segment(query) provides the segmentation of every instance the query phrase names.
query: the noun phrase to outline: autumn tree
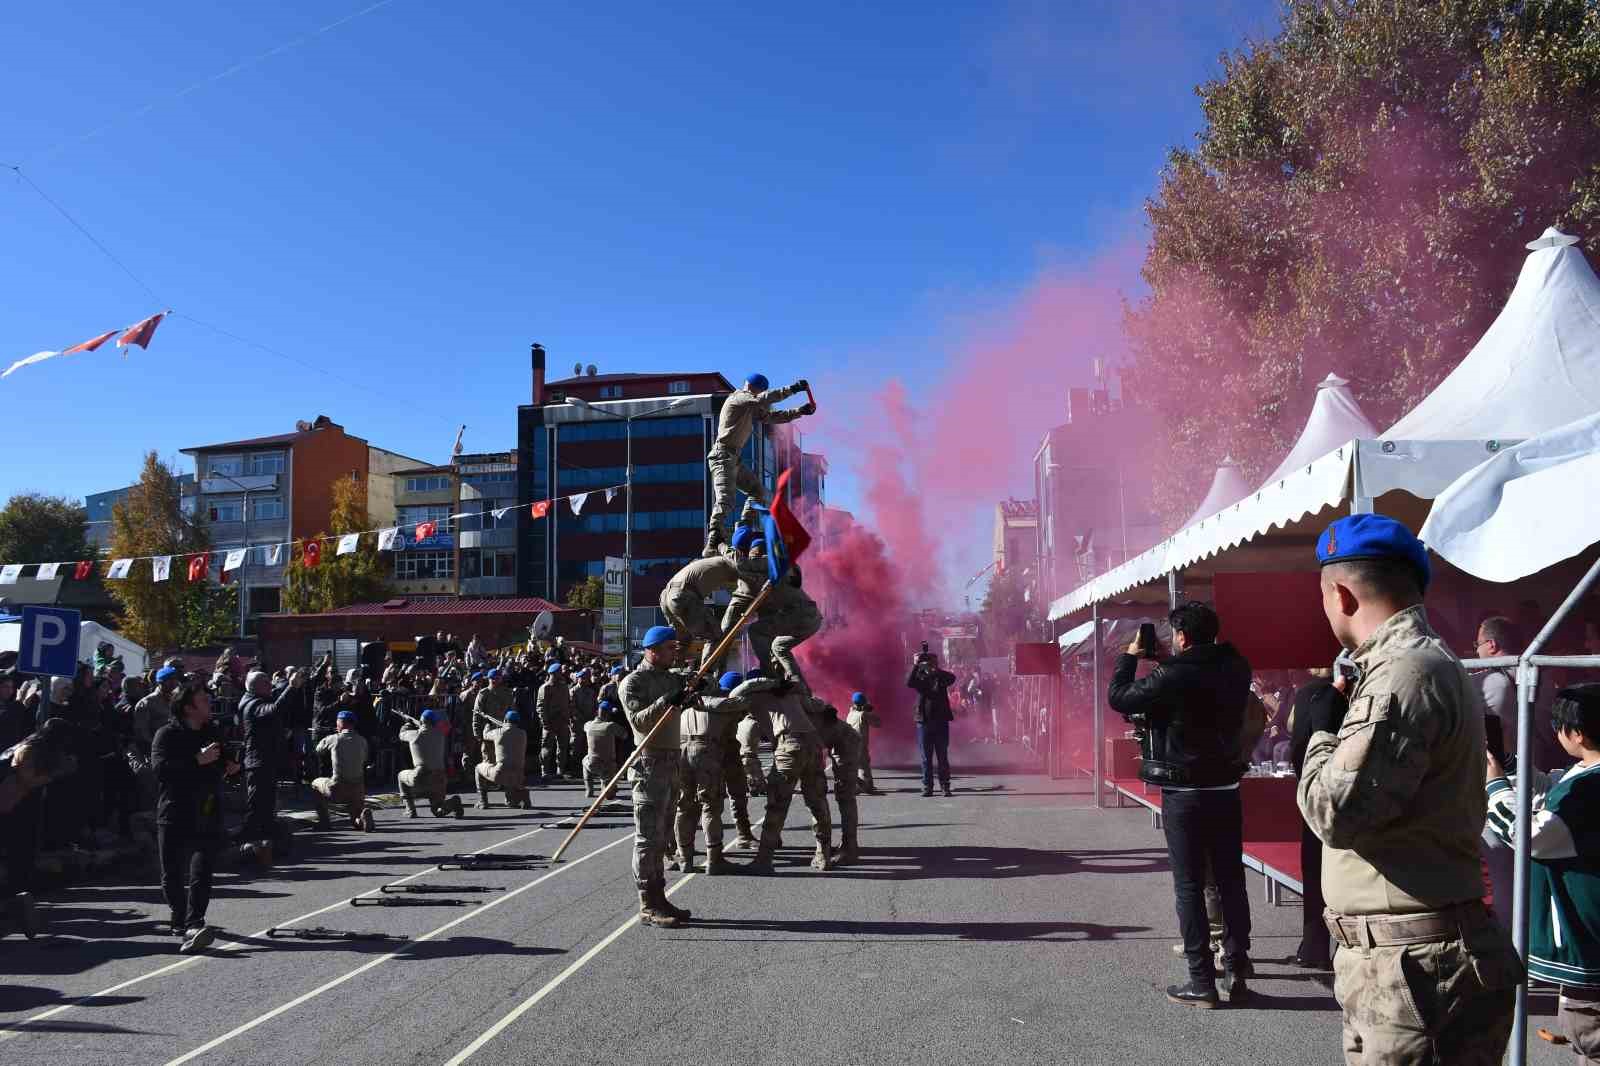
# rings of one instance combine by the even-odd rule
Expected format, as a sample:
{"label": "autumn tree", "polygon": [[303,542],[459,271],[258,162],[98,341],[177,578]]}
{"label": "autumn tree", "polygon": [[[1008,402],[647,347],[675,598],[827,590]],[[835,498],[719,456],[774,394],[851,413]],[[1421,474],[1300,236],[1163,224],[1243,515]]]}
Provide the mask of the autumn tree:
{"label": "autumn tree", "polygon": [[334,610],[351,604],[383,599],[385,588],[379,554],[374,537],[362,537],[355,551],[344,555],[337,555],[337,539],[326,539],[348,533],[362,533],[371,528],[366,502],[366,485],[361,479],[340,476],[331,486],[330,531],[319,534],[320,560],[316,566],[303,566],[303,556],[295,559],[285,568],[284,602],[288,610],[295,613],[314,613]]}
{"label": "autumn tree", "polygon": [[1164,519],[1175,526],[1207,490],[1201,472],[1231,453],[1254,480],[1282,459],[1304,422],[1318,381],[1332,370],[1347,378],[1371,420],[1382,429],[1425,395],[1469,352],[1507,298],[1531,240],[1551,224],[1583,237],[1590,253],[1600,244],[1600,6],[1584,0],[1288,0],[1279,34],[1224,58],[1222,75],[1198,88],[1206,123],[1193,147],[1173,150],[1147,211],[1152,233],[1142,270],[1149,292],[1125,312],[1134,361],[1125,374],[1133,395],[1159,413],[1168,454],[1184,458],[1158,469],[1155,504]]}
{"label": "autumn tree", "polygon": [[[121,609],[123,631],[132,639],[149,649],[183,648],[186,632],[183,621],[185,598],[194,596],[187,575],[188,556],[209,550],[209,539],[204,527],[183,509],[180,484],[177,473],[153,451],[146,454],[140,476],[125,500],[113,505],[109,554],[113,559],[138,558],[126,579],[105,582]],[[168,580],[155,582],[150,556],[173,556]]]}
{"label": "autumn tree", "polygon": [[996,571],[991,578],[980,612],[980,630],[986,655],[1006,655],[1017,641],[1026,639],[1031,615],[1026,593],[1027,583],[1017,571]]}
{"label": "autumn tree", "polygon": [[13,495],[0,512],[0,563],[43,563],[76,561],[94,558],[95,552],[88,540],[86,511],[82,505],[68,498],[29,492]]}
{"label": "autumn tree", "polygon": [[573,608],[597,610],[603,608],[604,596],[604,579],[598,575],[588,575],[583,582],[572,585],[567,589],[566,605]]}

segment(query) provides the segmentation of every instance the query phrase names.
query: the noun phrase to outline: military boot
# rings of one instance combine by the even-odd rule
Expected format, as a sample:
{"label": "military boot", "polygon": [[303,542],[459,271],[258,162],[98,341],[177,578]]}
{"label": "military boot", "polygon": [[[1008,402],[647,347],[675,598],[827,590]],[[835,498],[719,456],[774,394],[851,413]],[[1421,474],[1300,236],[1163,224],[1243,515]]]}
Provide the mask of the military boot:
{"label": "military boot", "polygon": [[708,531],[705,547],[703,553],[703,558],[712,558],[719,554],[719,550],[724,538],[723,529],[719,526]]}
{"label": "military boot", "polygon": [[833,862],[830,853],[830,846],[828,841],[820,839],[810,864],[812,868],[821,871],[830,871],[833,867]]}
{"label": "military boot", "polygon": [[441,807],[443,814],[449,814],[453,813],[458,820],[464,818],[464,813],[465,809],[463,801],[459,795],[451,795]]}
{"label": "military boot", "polygon": [[689,909],[677,907],[666,897],[664,882],[657,882],[653,887],[655,909],[670,916],[680,922],[686,922],[691,919],[692,913]]}
{"label": "military boot", "polygon": [[763,845],[758,850],[751,862],[744,868],[746,872],[752,875],[770,875],[774,874],[773,857],[773,850]]}
{"label": "military boot", "polygon": [[735,850],[748,850],[757,847],[749,817],[747,804],[735,803],[734,815],[736,828],[736,836],[731,846]]}
{"label": "military boot", "polygon": [[490,802],[487,790],[480,788],[478,791],[478,802],[475,809],[480,810],[489,810]]}
{"label": "military boot", "polygon": [[314,803],[316,814],[316,829],[321,830],[331,829],[332,823],[328,806],[319,794],[314,794]]}
{"label": "military boot", "polygon": [[682,924],[678,919],[656,908],[654,891],[650,889],[641,889],[639,893],[640,907],[640,920],[642,924],[668,928],[677,928]]}
{"label": "military boot", "polygon": [[415,819],[419,817],[418,809],[415,803],[412,799],[408,798],[405,801],[405,805],[408,812],[408,818]]}
{"label": "military boot", "polygon": [[841,847],[832,854],[832,861],[835,866],[842,866],[851,864],[859,861],[856,835],[854,831],[842,832]]}
{"label": "military boot", "polygon": [[695,838],[699,820],[693,816],[679,813],[675,825],[675,839],[678,849],[675,868],[687,872],[693,872],[695,868],[693,863]]}
{"label": "military boot", "polygon": [[723,857],[723,853],[721,847],[708,847],[704,871],[707,876],[715,876],[733,874],[736,869],[733,865],[728,863]]}

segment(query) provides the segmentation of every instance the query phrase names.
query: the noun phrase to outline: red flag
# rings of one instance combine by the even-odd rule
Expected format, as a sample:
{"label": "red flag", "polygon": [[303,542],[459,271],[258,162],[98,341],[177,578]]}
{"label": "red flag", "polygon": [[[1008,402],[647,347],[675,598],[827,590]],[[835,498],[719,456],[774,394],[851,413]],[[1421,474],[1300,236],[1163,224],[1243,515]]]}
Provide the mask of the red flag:
{"label": "red flag", "polygon": [[531,517],[536,520],[544,518],[548,515],[551,505],[550,500],[544,500],[532,504],[530,508]]}
{"label": "red flag", "polygon": [[111,338],[117,334],[118,330],[112,330],[79,344],[63,350],[62,354],[67,355],[82,352],[91,352],[96,350]]}
{"label": "red flag", "polygon": [[188,581],[193,582],[204,579],[207,575],[209,563],[209,557],[207,553],[191,556],[188,567]]}
{"label": "red flag", "polygon": [[73,576],[75,580],[86,580],[93,574],[93,563],[89,561],[80,561],[75,564]]}
{"label": "red flag", "polygon": [[415,532],[415,539],[419,541],[426,540],[434,536],[437,531],[437,523],[434,521],[425,521],[416,525]]}
{"label": "red flag", "polygon": [[308,568],[317,566],[320,560],[320,542],[316,540],[309,540],[304,545],[302,557],[303,565]]}
{"label": "red flag", "polygon": [[781,473],[777,480],[772,504],[768,515],[764,520],[770,578],[775,582],[781,578],[811,543],[811,538],[788,505],[786,494],[792,468]]}
{"label": "red flag", "polygon": [[146,350],[159,323],[166,313],[160,312],[128,328],[117,340],[117,347],[124,347],[130,344],[135,344]]}

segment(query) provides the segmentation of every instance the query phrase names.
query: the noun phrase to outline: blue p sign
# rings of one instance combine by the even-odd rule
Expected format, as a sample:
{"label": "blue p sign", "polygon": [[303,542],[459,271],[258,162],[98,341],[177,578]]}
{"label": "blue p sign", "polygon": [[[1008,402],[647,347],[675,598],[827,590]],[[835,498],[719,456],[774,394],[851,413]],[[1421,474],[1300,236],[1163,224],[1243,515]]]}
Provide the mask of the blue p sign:
{"label": "blue p sign", "polygon": [[19,643],[18,669],[26,673],[70,677],[75,674],[78,658],[81,615],[79,611],[61,608],[25,606],[21,608],[21,631]]}

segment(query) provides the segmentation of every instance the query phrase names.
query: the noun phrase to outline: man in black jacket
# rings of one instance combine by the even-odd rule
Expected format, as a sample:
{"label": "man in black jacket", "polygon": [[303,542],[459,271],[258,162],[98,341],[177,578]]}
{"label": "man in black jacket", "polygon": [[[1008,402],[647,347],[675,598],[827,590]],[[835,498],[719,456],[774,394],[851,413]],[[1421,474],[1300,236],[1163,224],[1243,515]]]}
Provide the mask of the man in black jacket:
{"label": "man in black jacket", "polygon": [[[1347,708],[1344,679],[1330,680],[1331,670],[1312,671],[1317,676],[1294,693],[1290,755],[1296,777],[1300,776],[1311,737],[1319,732],[1338,734]],[[1322,843],[1302,817],[1301,856],[1303,891],[1303,931],[1299,947],[1291,961],[1303,967],[1319,970],[1332,969],[1330,934],[1323,917],[1325,905],[1321,887]]]}
{"label": "man in black jacket", "polygon": [[1175,655],[1160,662],[1146,678],[1134,679],[1140,657],[1155,658],[1157,652],[1134,641],[1115,663],[1108,698],[1111,707],[1124,716],[1139,717],[1147,733],[1141,778],[1162,785],[1162,816],[1174,880],[1177,912],[1190,974],[1188,983],[1167,988],[1171,1001],[1209,1008],[1219,1005],[1203,892],[1207,864],[1214,872],[1224,916],[1224,978],[1231,1004],[1248,995],[1250,915],[1242,865],[1242,813],[1238,788],[1248,757],[1240,749],[1251,676],[1250,665],[1229,644],[1216,642],[1221,623],[1210,605],[1190,601],[1170,613]]}
{"label": "man in black jacket", "polygon": [[220,736],[212,722],[209,696],[200,685],[184,685],[173,702],[173,720],[156,732],[152,747],[152,760],[158,783],[156,818],[163,893],[171,911],[173,933],[183,937],[182,954],[201,952],[215,937],[206,921],[215,855],[222,837],[222,780],[238,770],[238,765],[226,759]]}
{"label": "man in black jacket", "polygon": [[919,694],[915,718],[921,757],[924,798],[932,795],[934,761],[944,796],[952,796],[948,751],[950,723],[953,717],[947,690],[957,681],[955,674],[938,669],[937,657],[925,650],[915,657],[907,685]]}
{"label": "man in black jacket", "polygon": [[246,785],[246,818],[237,838],[243,840],[273,840],[276,835],[277,776],[285,755],[289,712],[300,697],[299,690],[303,684],[302,675],[297,672],[287,685],[273,698],[270,674],[255,669],[246,678],[247,695],[240,702],[239,711],[244,731],[244,749],[243,762]]}

